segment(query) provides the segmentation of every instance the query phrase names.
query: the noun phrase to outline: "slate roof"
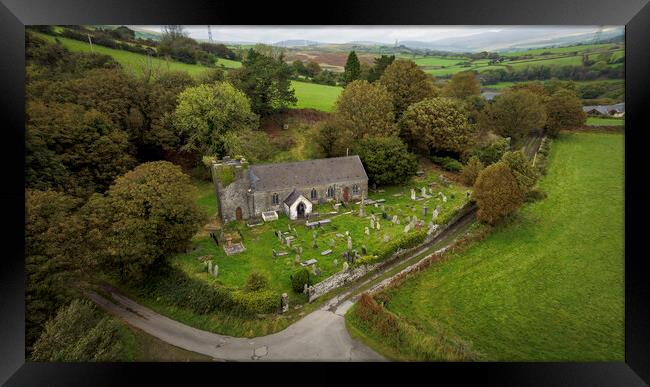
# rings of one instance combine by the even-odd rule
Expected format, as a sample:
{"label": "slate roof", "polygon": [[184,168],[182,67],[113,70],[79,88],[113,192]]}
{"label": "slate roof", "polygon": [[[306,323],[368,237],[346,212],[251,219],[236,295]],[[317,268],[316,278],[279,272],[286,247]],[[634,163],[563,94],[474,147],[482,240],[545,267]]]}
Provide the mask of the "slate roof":
{"label": "slate roof", "polygon": [[350,156],[281,163],[251,165],[250,169],[251,187],[256,191],[264,191],[325,185],[337,182],[353,180],[367,180],[367,175],[359,157],[359,155]]}
{"label": "slate roof", "polygon": [[287,197],[284,201],[284,205],[285,204],[290,207],[295,203],[295,202],[301,195],[295,188]]}
{"label": "slate roof", "polygon": [[625,112],[625,103],[617,103],[619,104],[609,105],[599,105],[583,106],[583,110],[584,112],[588,112],[592,110],[595,110],[604,115],[609,115],[609,112],[613,110],[620,112]]}

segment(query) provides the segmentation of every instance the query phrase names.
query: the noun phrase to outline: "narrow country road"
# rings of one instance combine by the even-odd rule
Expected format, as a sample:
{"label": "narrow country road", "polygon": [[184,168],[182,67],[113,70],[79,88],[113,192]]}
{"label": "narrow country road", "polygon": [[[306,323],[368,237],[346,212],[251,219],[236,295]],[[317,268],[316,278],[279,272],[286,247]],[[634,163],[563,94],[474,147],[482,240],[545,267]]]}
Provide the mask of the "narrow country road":
{"label": "narrow country road", "polygon": [[216,360],[227,361],[381,361],[385,359],[359,342],[351,338],[345,327],[344,314],[353,303],[349,301],[341,304],[336,310],[332,311],[322,308],[311,313],[282,331],[274,334],[250,339],[226,336],[200,330],[163,316],[115,292],[110,292],[114,302],[94,292],[89,292],[88,296],[102,308],[133,326],[172,345],[191,351],[209,356]]}

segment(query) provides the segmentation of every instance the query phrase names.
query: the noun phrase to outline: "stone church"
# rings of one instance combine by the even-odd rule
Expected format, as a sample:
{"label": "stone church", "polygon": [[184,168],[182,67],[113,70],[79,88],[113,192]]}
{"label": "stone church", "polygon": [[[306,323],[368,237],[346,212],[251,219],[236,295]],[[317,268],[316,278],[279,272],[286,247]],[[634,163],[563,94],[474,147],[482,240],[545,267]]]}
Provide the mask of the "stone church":
{"label": "stone church", "polygon": [[270,164],[249,165],[247,160],[226,158],[212,162],[212,174],[218,199],[219,212],[223,222],[259,217],[263,212],[272,211],[285,212],[290,219],[302,218],[311,213],[313,204],[331,202],[347,202],[354,199],[360,199],[363,191],[367,196],[368,188],[368,178],[359,156],[351,156]]}

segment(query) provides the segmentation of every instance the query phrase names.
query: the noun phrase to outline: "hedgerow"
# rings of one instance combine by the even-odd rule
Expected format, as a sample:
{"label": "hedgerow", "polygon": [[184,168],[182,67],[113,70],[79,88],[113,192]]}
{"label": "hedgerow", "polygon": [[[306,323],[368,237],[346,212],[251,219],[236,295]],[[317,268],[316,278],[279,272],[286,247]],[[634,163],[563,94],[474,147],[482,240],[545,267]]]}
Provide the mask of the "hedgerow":
{"label": "hedgerow", "polygon": [[254,316],[254,315],[274,312],[278,307],[280,298],[273,292],[268,290],[245,292],[220,285],[207,283],[191,278],[178,269],[165,265],[152,274],[137,287],[143,297],[151,298],[163,303],[192,311],[198,314],[209,314],[218,311],[230,312],[244,316]]}

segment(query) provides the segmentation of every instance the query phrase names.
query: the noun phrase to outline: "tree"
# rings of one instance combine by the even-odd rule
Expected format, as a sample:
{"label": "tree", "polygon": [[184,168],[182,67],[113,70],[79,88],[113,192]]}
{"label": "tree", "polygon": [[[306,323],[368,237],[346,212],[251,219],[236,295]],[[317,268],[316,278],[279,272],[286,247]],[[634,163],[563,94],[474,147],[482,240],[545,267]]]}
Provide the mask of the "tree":
{"label": "tree", "polygon": [[305,69],[308,76],[313,78],[317,76],[322,70],[319,64],[313,60],[309,60],[305,66]]}
{"label": "tree", "polygon": [[547,133],[552,137],[556,137],[561,129],[567,129],[581,126],[585,124],[587,116],[582,107],[582,103],[574,91],[563,89],[558,89],[549,99],[546,105],[548,116],[546,124]]}
{"label": "tree", "polygon": [[316,124],[315,131],[314,141],[323,157],[330,157],[346,155],[346,148],[352,147],[352,140],[343,128],[333,120],[327,120]]}
{"label": "tree", "polygon": [[156,161],[142,164],[117,179],[105,195],[93,195],[82,209],[89,232],[86,239],[96,252],[95,260],[106,263],[107,268],[114,268],[123,280],[137,280],[142,278],[149,268],[165,255],[182,251],[188,246],[190,240],[205,220],[206,216],[192,200],[189,177],[183,173],[179,167],[166,161]]}
{"label": "tree", "polygon": [[27,352],[31,352],[31,348],[39,336],[43,325],[53,314],[73,296],[75,279],[85,262],[84,248],[86,244],[83,237],[84,228],[76,214],[82,203],[80,199],[56,191],[39,191],[27,189],[25,211],[25,256],[26,284],[25,304],[26,340]]}
{"label": "tree", "polygon": [[498,162],[487,167],[480,172],[475,182],[472,196],[476,201],[478,209],[477,217],[479,221],[491,224],[495,224],[504,217],[516,211],[523,203],[523,195],[510,169],[502,162]]}
{"label": "tree", "polygon": [[515,91],[507,91],[495,98],[493,102],[487,105],[479,118],[479,125],[482,130],[490,130],[493,132],[505,137],[511,137],[516,141],[526,136],[532,129],[539,129],[543,127],[546,121],[546,111],[541,97],[527,90],[517,90]]}
{"label": "tree", "polygon": [[370,83],[377,81],[382,75],[387,67],[392,64],[395,59],[395,55],[386,56],[388,55],[380,55],[382,56],[373,59],[374,64],[370,70],[368,74],[367,79]]}
{"label": "tree", "polygon": [[348,84],[356,80],[358,80],[361,74],[361,66],[355,51],[351,51],[348,56],[344,69],[343,78],[344,84]]}
{"label": "tree", "polygon": [[502,162],[509,167],[517,183],[522,194],[526,195],[533,188],[539,177],[537,170],[533,167],[522,151],[510,151],[503,154],[501,161]]}
{"label": "tree", "polygon": [[363,80],[359,80],[348,84],[338,98],[335,108],[335,112],[337,124],[348,132],[348,137],[355,141],[364,138],[372,136],[392,136],[397,134],[397,129],[394,123],[394,112],[390,94],[387,91],[383,86],[371,84]]}
{"label": "tree", "polygon": [[402,136],[414,147],[424,151],[449,152],[460,154],[470,146],[472,135],[472,129],[468,121],[467,113],[463,103],[459,100],[449,98],[439,97],[437,98],[426,99],[409,106],[399,122]]}
{"label": "tree", "polygon": [[448,97],[460,98],[463,99],[472,96],[477,96],[481,94],[480,85],[475,72],[471,71],[462,71],[454,74],[451,79],[446,85],[444,89],[444,95]]}
{"label": "tree", "polygon": [[243,135],[258,126],[258,117],[251,111],[251,107],[246,95],[233,87],[229,82],[218,82],[211,84],[203,84],[185,89],[178,97],[178,103],[174,115],[174,123],[179,130],[185,141],[184,149],[199,152],[204,155],[213,155],[222,156],[226,155],[225,142],[225,136],[228,134]]}
{"label": "tree", "polygon": [[307,70],[304,64],[301,60],[295,60],[292,64],[293,71],[298,75],[307,76]]}
{"label": "tree", "polygon": [[477,156],[485,165],[489,165],[497,162],[500,160],[504,153],[508,151],[510,147],[508,140],[497,136],[499,138],[488,142],[488,143],[476,148],[472,151],[472,155]]}
{"label": "tree", "polygon": [[406,182],[418,171],[418,164],[416,156],[408,151],[407,146],[397,137],[371,137],[360,140],[355,149],[363,164],[368,175],[369,181],[381,185],[401,184]]}
{"label": "tree", "polygon": [[291,86],[290,79],[292,75],[292,68],[284,62],[282,54],[277,58],[261,54],[251,48],[247,56],[242,62],[242,68],[231,71],[229,79],[235,87],[244,92],[250,101],[253,112],[263,116],[282,111],[297,103],[294,90]]}
{"label": "tree", "polygon": [[378,82],[386,88],[392,96],[397,118],[412,104],[427,98],[431,98],[437,96],[432,77],[421,70],[413,61],[402,59],[395,59],[385,70]]}
{"label": "tree", "polygon": [[464,183],[468,186],[473,186],[480,172],[484,169],[484,165],[478,157],[472,155],[467,163],[463,168],[461,173],[461,177]]}
{"label": "tree", "polygon": [[116,176],[126,171],[136,163],[130,153],[131,149],[126,133],[116,128],[108,116],[93,109],[87,110],[78,105],[53,103],[46,105],[40,102],[27,102],[27,149],[25,171],[27,187],[45,190],[51,188],[65,191],[79,197],[85,197],[94,192],[102,192],[112,183]]}
{"label": "tree", "polygon": [[54,318],[48,321],[43,332],[35,343],[32,355],[32,361],[56,361],[60,362],[81,361],[116,361],[123,360],[126,355],[122,337],[122,330],[118,321],[109,316],[101,317],[90,301],[86,300],[75,299],[68,305],[60,309]]}

